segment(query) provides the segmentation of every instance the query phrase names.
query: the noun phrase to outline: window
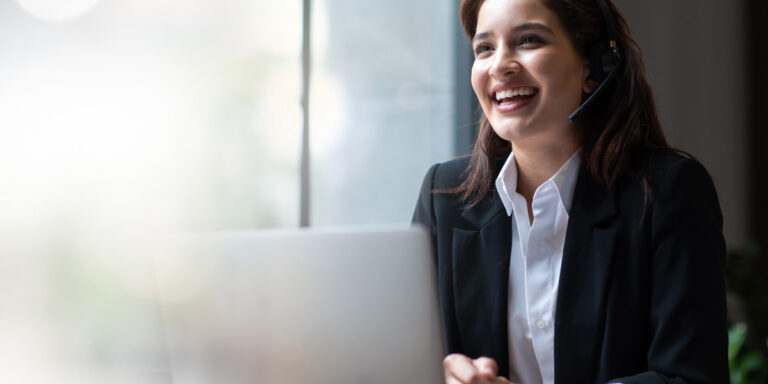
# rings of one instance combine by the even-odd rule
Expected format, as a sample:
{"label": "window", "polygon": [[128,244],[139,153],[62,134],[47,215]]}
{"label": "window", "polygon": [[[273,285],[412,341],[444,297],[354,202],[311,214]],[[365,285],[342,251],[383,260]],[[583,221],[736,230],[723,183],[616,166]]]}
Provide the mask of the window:
{"label": "window", "polygon": [[452,157],[454,149],[453,135],[454,117],[452,113],[454,84],[454,6],[444,1],[432,0],[417,1],[403,0],[383,2],[344,0],[315,0],[313,4],[312,77],[310,105],[311,197],[310,224],[315,225],[337,225],[409,222],[420,183],[429,164]]}
{"label": "window", "polygon": [[422,176],[431,163],[451,157],[454,152],[455,5],[434,0],[377,2],[344,0],[315,0],[311,7],[311,67],[302,69],[303,7],[301,1],[203,0],[18,0],[0,3],[0,222],[0,301],[5,307],[0,322],[0,359],[6,363],[2,377],[14,382],[168,382],[168,370],[158,309],[153,303],[152,254],[157,235],[173,231],[289,227],[299,226],[303,112],[301,106],[303,69],[311,73],[309,105],[310,200],[305,206],[312,226],[409,222]]}

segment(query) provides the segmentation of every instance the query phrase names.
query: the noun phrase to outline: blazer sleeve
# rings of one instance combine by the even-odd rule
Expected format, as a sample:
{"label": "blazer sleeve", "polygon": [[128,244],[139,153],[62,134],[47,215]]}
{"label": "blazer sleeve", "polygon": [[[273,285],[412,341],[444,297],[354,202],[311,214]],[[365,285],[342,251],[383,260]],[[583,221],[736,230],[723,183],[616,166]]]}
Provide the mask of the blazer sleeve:
{"label": "blazer sleeve", "polygon": [[436,234],[436,220],[434,211],[432,191],[434,187],[434,179],[437,168],[439,164],[434,164],[427,172],[422,183],[417,202],[412,219],[412,224],[420,224],[426,227],[429,231],[433,240],[433,244]]}
{"label": "blazer sleeve", "polygon": [[[427,171],[422,184],[412,220],[413,225],[424,225],[429,231],[432,243],[432,250],[438,277],[438,289],[445,350],[446,354],[462,351],[455,313],[453,294],[453,277],[451,257],[450,252],[445,251],[445,247],[440,248],[439,243],[450,243],[450,239],[445,238],[447,234],[445,232],[446,228],[450,229],[450,225],[446,223],[438,223],[441,204],[436,203],[434,190],[445,186],[439,181],[445,182],[438,174],[439,164],[435,164]],[[442,238],[437,238],[442,232]]]}
{"label": "blazer sleeve", "polygon": [[648,371],[634,376],[614,379],[610,382],[630,384],[673,383],[728,383],[726,306],[724,277],[726,249],[722,231],[722,216],[716,192],[710,176],[701,164],[692,159],[684,158],[671,165],[657,190],[650,213],[651,255],[649,260],[651,288],[650,297],[650,342],[647,355]]}

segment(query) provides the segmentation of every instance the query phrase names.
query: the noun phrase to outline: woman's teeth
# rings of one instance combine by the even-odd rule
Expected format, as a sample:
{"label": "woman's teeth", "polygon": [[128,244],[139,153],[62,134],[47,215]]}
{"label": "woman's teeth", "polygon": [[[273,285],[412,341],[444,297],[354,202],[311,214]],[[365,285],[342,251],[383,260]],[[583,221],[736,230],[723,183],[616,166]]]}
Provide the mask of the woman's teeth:
{"label": "woman's teeth", "polygon": [[496,100],[500,102],[506,99],[513,98],[519,96],[525,96],[525,97],[534,95],[538,91],[534,88],[529,88],[521,88],[509,89],[497,92],[496,93]]}

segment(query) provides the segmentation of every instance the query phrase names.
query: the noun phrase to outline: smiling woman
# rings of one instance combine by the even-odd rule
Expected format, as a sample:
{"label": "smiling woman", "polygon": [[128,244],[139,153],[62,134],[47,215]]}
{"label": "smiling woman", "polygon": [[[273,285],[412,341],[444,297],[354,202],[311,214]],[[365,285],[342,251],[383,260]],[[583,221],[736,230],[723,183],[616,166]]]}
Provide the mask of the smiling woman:
{"label": "smiling woman", "polygon": [[506,382],[533,383],[722,383],[728,380],[723,270],[725,251],[719,202],[709,174],[697,161],[667,146],[637,47],[622,16],[608,0],[462,0],[460,16],[476,56],[471,74],[472,85],[483,111],[473,155],[432,166],[425,177],[413,220],[429,227],[435,247],[441,306],[448,356],[444,361],[448,383]]}
{"label": "smiling woman", "polygon": [[511,143],[513,147],[534,141],[553,147],[562,147],[564,140],[572,143],[562,149],[572,155],[578,145],[577,131],[571,128],[565,119],[581,102],[582,92],[589,92],[593,90],[586,80],[589,73],[588,61],[577,53],[553,12],[540,12],[544,5],[537,2],[512,3],[508,2],[489,2],[479,10],[477,31],[472,40],[475,56],[472,74],[472,84],[484,112],[497,135]]}

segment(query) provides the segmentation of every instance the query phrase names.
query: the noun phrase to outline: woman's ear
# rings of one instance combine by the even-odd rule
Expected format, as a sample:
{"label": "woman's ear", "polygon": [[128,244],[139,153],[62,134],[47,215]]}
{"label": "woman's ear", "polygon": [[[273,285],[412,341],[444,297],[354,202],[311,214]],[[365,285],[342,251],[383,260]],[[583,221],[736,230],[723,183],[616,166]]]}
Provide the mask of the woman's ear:
{"label": "woman's ear", "polygon": [[598,87],[599,83],[593,80],[590,76],[590,67],[588,62],[584,64],[582,79],[582,88],[584,93],[590,94],[594,92]]}

